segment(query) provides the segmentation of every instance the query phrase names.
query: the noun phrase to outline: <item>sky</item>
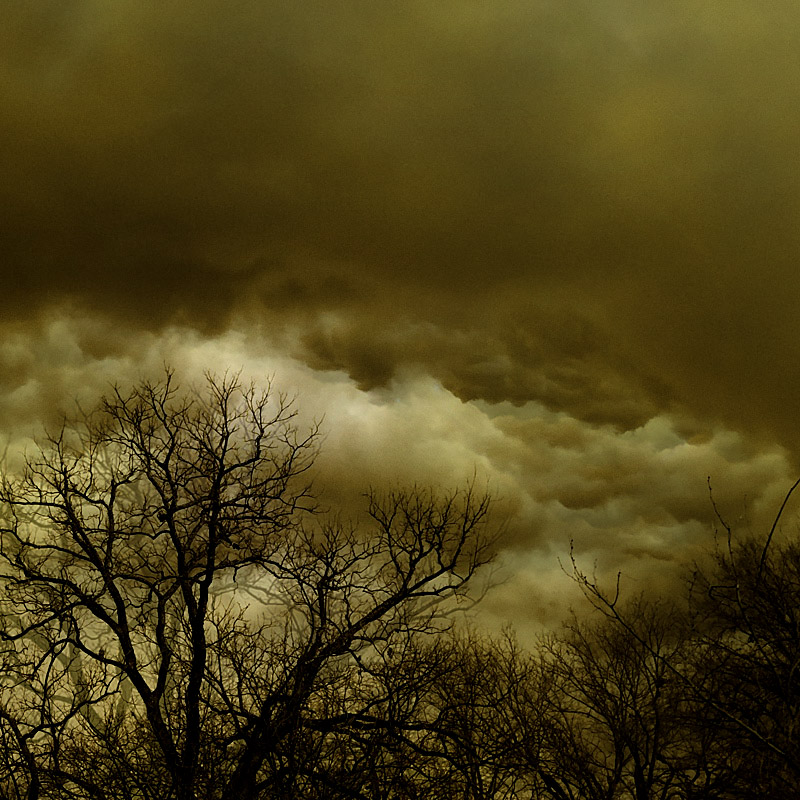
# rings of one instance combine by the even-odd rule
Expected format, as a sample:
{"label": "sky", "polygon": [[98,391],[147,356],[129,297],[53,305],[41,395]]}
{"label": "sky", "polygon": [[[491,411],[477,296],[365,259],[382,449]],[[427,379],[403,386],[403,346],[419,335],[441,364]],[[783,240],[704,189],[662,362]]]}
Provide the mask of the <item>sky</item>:
{"label": "sky", "polygon": [[494,492],[505,532],[496,573],[501,584],[483,605],[491,623],[551,624],[576,594],[563,569],[572,539],[579,563],[605,577],[622,570],[631,587],[673,586],[676,573],[714,541],[708,477],[721,512],[736,529],[763,532],[800,469],[800,358],[800,156],[800,10],[793,0],[502,0],[302,0],[177,0],[159,4],[130,0],[39,0],[6,4],[0,29],[0,231],[4,295],[0,315],[0,435],[15,448],[78,400],[90,403],[111,385],[154,374],[168,361],[189,383],[207,370],[236,370],[295,394],[304,415],[324,421],[319,483],[333,503],[352,504],[366,486],[453,486],[475,477]]}

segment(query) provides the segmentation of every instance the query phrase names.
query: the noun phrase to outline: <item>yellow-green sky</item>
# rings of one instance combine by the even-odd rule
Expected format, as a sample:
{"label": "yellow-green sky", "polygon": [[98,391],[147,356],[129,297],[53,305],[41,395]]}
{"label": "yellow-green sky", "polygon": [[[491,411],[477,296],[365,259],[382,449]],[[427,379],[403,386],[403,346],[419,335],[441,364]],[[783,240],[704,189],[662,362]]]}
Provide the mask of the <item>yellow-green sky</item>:
{"label": "yellow-green sky", "polygon": [[557,562],[573,536],[580,551],[603,570],[623,569],[642,581],[711,541],[706,475],[732,519],[762,525],[800,466],[800,347],[800,7],[790,0],[508,0],[215,1],[39,0],[5,4],[0,29],[0,236],[3,248],[3,300],[0,336],[0,425],[15,442],[70,401],[158,368],[165,358],[189,376],[230,366],[258,376],[271,372],[329,432],[322,467],[332,497],[387,480],[453,483],[476,472],[494,487],[511,515],[504,568],[511,589],[491,607],[499,617],[552,616],[564,590]]}

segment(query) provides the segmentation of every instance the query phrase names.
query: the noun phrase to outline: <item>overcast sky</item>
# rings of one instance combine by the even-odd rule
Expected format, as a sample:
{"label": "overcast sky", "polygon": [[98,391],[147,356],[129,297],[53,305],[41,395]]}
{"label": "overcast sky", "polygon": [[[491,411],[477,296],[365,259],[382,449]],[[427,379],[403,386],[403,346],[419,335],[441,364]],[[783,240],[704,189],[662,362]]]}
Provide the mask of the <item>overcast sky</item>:
{"label": "overcast sky", "polygon": [[333,499],[370,484],[418,483],[451,486],[477,473],[501,498],[509,529],[500,568],[508,583],[486,607],[499,621],[551,620],[570,590],[558,566],[574,538],[579,558],[603,572],[626,571],[634,585],[648,585],[713,541],[706,477],[729,521],[759,531],[800,469],[800,313],[800,11],[795,0],[435,0],[202,0],[144,3],[139,0],[41,0],[5,4],[0,32],[0,225],[4,273],[0,341],[0,426],[14,443],[79,397],[90,400],[115,380],[126,382],[171,362],[189,379],[208,368],[274,376],[327,431],[320,478]]}

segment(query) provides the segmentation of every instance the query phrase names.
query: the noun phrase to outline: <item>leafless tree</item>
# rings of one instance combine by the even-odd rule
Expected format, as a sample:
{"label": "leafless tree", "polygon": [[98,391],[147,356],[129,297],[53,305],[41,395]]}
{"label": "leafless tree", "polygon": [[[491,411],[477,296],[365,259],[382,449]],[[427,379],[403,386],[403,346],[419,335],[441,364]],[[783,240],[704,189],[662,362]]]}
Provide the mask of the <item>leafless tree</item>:
{"label": "leafless tree", "polygon": [[612,626],[661,667],[666,683],[681,687],[684,706],[692,710],[693,723],[684,726],[684,742],[691,742],[694,763],[684,767],[684,775],[695,775],[680,796],[748,798],[763,797],[795,797],[800,780],[800,569],[800,545],[793,536],[778,542],[779,522],[797,482],[788,493],[768,534],[763,539],[752,535],[739,538],[718,513],[723,535],[710,560],[693,568],[687,582],[684,645],[672,654],[658,648],[620,597],[619,587],[608,593],[595,580],[576,568],[574,573],[588,598]]}
{"label": "leafless tree", "polygon": [[461,796],[482,800],[503,800],[530,796],[538,770],[537,759],[530,758],[540,736],[541,721],[537,712],[541,709],[547,689],[542,682],[536,659],[521,649],[513,635],[508,630],[502,637],[492,637],[474,632],[451,638],[446,644],[447,668],[439,680],[433,683],[428,699],[428,712],[432,720],[425,742],[427,748],[451,765],[457,779],[451,782],[462,788]]}
{"label": "leafless tree", "polygon": [[324,517],[317,509],[308,481],[318,442],[316,428],[301,433],[293,405],[285,396],[242,384],[235,377],[209,378],[202,389],[181,391],[169,371],[163,380],[111,392],[94,411],[70,420],[42,441],[21,475],[3,478],[0,541],[4,675],[0,733],[8,743],[4,777],[24,775],[14,797],[84,797],[241,800],[303,796],[303,786],[326,777],[326,741],[358,741],[366,725],[388,729],[389,721],[369,718],[380,691],[377,668],[424,636],[447,627],[448,612],[466,594],[477,570],[490,559],[493,539],[487,528],[488,499],[470,487],[441,496],[421,489],[369,496],[364,518],[356,527]]}
{"label": "leafless tree", "polygon": [[546,735],[548,746],[551,781],[555,797],[576,798],[652,800],[702,795],[713,781],[694,721],[697,708],[685,681],[677,679],[670,667],[680,668],[687,677],[695,654],[685,614],[670,603],[636,596],[619,609],[627,624],[623,626],[613,617],[601,615],[582,621],[572,618],[561,633],[544,640],[545,668],[550,673]]}
{"label": "leafless tree", "polygon": [[[528,692],[534,682],[529,656],[521,651],[511,634],[498,638],[470,631],[441,636],[423,643],[413,641],[373,674],[381,689],[367,719],[375,720],[364,740],[373,746],[377,738],[385,744],[382,748],[374,747],[375,752],[390,753],[395,774],[385,795],[372,790],[364,796],[395,798],[429,797],[480,800],[530,797],[531,780],[521,751],[533,718],[529,711],[537,705]],[[375,788],[381,783],[376,774]]]}
{"label": "leafless tree", "polygon": [[691,597],[698,628],[697,653],[704,667],[696,688],[705,705],[703,720],[716,731],[717,739],[724,744],[728,770],[739,779],[739,783],[753,790],[742,795],[754,797],[763,792],[786,797],[796,796],[796,788],[800,783],[800,580],[800,546],[796,541],[772,542],[767,549],[757,540],[749,537],[718,550],[712,567],[695,570]]}

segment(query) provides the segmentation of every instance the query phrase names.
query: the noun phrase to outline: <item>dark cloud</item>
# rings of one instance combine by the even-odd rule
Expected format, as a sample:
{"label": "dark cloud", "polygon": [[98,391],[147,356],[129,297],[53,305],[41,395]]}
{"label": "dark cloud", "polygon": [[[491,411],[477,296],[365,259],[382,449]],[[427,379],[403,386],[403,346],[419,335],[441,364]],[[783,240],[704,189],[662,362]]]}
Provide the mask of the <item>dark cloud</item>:
{"label": "dark cloud", "polygon": [[[323,441],[314,479],[323,505],[354,516],[363,510],[363,490],[415,485],[438,488],[462,485],[472,478],[496,498],[494,522],[506,524],[497,568],[506,581],[483,607],[482,618],[526,626],[557,622],[576,593],[559,565],[568,563],[571,541],[580,564],[610,583],[621,569],[629,585],[673,588],[682,566],[713,544],[714,514],[705,480],[712,475],[717,506],[736,530],[766,531],[792,478],[786,452],[730,430],[656,414],[639,426],[628,419],[628,429],[545,407],[541,402],[465,402],[425,372],[421,356],[415,366],[398,365],[384,387],[358,387],[344,371],[315,369],[290,357],[259,328],[204,336],[186,327],[172,327],[153,333],[92,317],[72,314],[64,305],[57,316],[44,313],[31,322],[7,325],[0,343],[0,447],[6,466],[17,467],[32,435],[40,434],[42,422],[52,430],[78,401],[87,410],[115,383],[125,387],[145,376],[162,376],[165,362],[176,367],[181,385],[202,385],[204,373],[243,369],[242,378],[263,384],[272,376],[276,387],[298,397],[299,426],[322,421]],[[451,361],[479,341],[473,336],[451,353]],[[423,334],[429,360],[441,340]],[[437,369],[447,367],[443,361],[428,360]],[[414,339],[407,330],[401,339]]]}
{"label": "dark cloud", "polygon": [[153,6],[125,0],[111,4],[85,0],[14,5],[2,24],[0,232],[4,247],[4,319],[23,320],[68,301],[75,314],[100,315],[153,331],[178,322],[209,332],[259,324],[317,368],[344,370],[365,389],[388,385],[403,368],[430,371],[462,399],[538,401],[587,421],[632,430],[661,410],[684,416],[688,424],[711,429],[717,422],[795,447],[800,444],[793,412],[800,381],[798,342],[800,166],[795,149],[800,120],[799,11],[790,0],[755,6],[749,0],[657,2],[421,2],[177,2]]}
{"label": "dark cloud", "polygon": [[578,316],[560,316],[553,310],[527,309],[525,314],[517,317],[510,307],[501,326],[496,318],[481,320],[477,309],[471,307],[461,319],[446,324],[424,321],[424,317],[379,315],[365,311],[356,317],[338,316],[307,324],[296,352],[315,368],[346,371],[364,391],[387,383],[407,366],[434,373],[444,386],[464,400],[510,401],[521,405],[534,398],[552,407],[570,411],[588,422],[609,422],[624,430],[645,423],[659,408],[651,396],[659,391],[658,381],[642,374],[638,383],[632,380],[636,366],[614,362],[614,353],[609,353],[604,331]]}

